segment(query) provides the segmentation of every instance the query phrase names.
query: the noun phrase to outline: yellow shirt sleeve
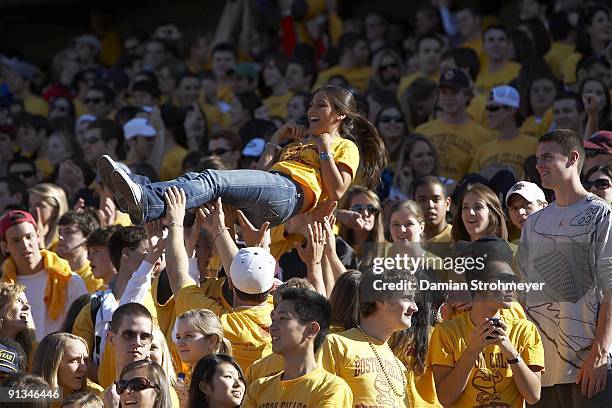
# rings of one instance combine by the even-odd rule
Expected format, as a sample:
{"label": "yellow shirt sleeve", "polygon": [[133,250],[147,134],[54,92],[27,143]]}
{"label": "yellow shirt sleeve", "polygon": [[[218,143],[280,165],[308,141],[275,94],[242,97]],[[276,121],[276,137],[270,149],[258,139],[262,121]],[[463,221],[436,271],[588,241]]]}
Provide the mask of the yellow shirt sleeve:
{"label": "yellow shirt sleeve", "polygon": [[95,332],[94,326],[91,317],[91,302],[88,302],[81,310],[77,316],[74,323],[73,328],[73,334],[82,337],[86,341],[90,355],[91,356],[93,351]]}
{"label": "yellow shirt sleeve", "polygon": [[178,316],[190,310],[197,309],[209,309],[218,315],[223,311],[217,302],[203,294],[196,285],[189,285],[184,287],[183,287],[175,297],[175,301],[176,315]]}

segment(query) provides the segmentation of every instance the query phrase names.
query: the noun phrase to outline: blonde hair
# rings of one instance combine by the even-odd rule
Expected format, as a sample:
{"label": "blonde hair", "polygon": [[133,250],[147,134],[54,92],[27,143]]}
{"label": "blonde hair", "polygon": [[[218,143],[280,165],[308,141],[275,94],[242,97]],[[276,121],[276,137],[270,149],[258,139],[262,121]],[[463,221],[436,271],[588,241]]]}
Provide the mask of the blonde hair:
{"label": "blonde hair", "polygon": [[[5,312],[5,309],[9,307],[16,302],[21,293],[25,293],[25,286],[17,283],[0,282],[0,311]],[[29,358],[32,351],[32,345],[35,339],[35,330],[32,328],[28,328],[27,330],[20,332],[15,336],[14,340],[19,343],[28,357]],[[0,322],[0,330],[2,329],[2,325]],[[0,337],[4,337],[1,334],[0,332]]]}
{"label": "blonde hair", "polygon": [[184,313],[177,318],[177,326],[179,321],[183,321],[196,329],[195,330],[201,333],[205,336],[215,336],[218,342],[217,350],[215,350],[214,354],[223,354],[232,355],[232,347],[230,342],[224,336],[224,330],[218,316],[208,309],[193,309]]}
{"label": "blonde hair", "polygon": [[62,188],[52,183],[42,183],[36,185],[28,190],[29,193],[34,193],[42,197],[43,201],[47,203],[55,208],[53,219],[49,221],[49,228],[44,240],[45,248],[49,248],[53,242],[57,240],[58,236],[58,224],[60,217],[68,211],[68,203],[66,195]]}
{"label": "blonde hair", "polygon": [[154,344],[157,340],[159,340],[162,356],[162,360],[158,363],[164,371],[169,382],[169,385],[173,386],[177,383],[177,379],[176,372],[168,345],[166,339],[165,335],[159,327],[153,327],[153,340]]}
{"label": "blonde hair", "polygon": [[[88,346],[85,340],[78,336],[69,333],[61,332],[56,332],[45,336],[39,344],[34,356],[31,370],[32,374],[40,376],[46,380],[50,387],[60,387],[58,380],[58,369],[66,349],[71,341],[80,341],[85,347],[89,356]],[[87,381],[84,380],[80,390],[74,391],[86,391]]]}

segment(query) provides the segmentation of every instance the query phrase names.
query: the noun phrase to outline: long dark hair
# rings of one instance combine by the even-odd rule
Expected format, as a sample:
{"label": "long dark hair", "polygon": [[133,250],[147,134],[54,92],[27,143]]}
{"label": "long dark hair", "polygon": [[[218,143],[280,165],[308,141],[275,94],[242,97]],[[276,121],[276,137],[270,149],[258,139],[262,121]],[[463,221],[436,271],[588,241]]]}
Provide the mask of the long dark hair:
{"label": "long dark hair", "polygon": [[599,4],[593,3],[583,9],[576,26],[577,35],[576,42],[576,51],[584,55],[591,55],[593,52],[591,37],[588,32],[588,27],[590,27],[596,14],[600,11],[608,15],[609,15],[610,11],[604,4]]}
{"label": "long dark hair", "polygon": [[607,129],[607,123],[610,117],[611,103],[610,94],[606,85],[599,78],[593,77],[589,77],[584,79],[580,85],[579,93],[582,97],[586,83],[590,81],[598,83],[602,88],[604,95],[605,100],[604,103],[604,107],[601,114],[598,113],[598,122],[599,128],[603,129]]}
{"label": "long dark hair", "polygon": [[485,185],[480,183],[476,183],[469,186],[461,195],[457,204],[457,209],[453,221],[451,233],[452,242],[456,242],[462,240],[467,241],[471,241],[470,237],[462,218],[462,210],[463,202],[467,194],[471,193],[475,194],[486,203],[489,210],[488,227],[485,235],[494,236],[498,237],[506,241],[508,240],[508,234],[503,211],[499,199],[493,191]]}
{"label": "long dark hair", "polygon": [[189,389],[189,397],[188,408],[209,408],[209,405],[204,393],[200,389],[199,382],[203,382],[207,384],[212,384],[213,378],[219,366],[223,363],[231,364],[238,371],[241,381],[246,384],[242,370],[240,367],[232,357],[224,354],[212,354],[202,358],[196,365],[193,371]]}
{"label": "long dark hair", "polygon": [[156,394],[156,399],[152,408],[170,408],[172,405],[171,396],[169,386],[169,382],[164,371],[160,365],[155,362],[147,360],[139,360],[130,363],[122,369],[119,379],[121,380],[129,371],[145,368],[147,374],[146,378],[150,381],[155,384]]}
{"label": "long dark hair", "polygon": [[359,323],[360,314],[359,313],[359,301],[358,290],[361,279],[361,272],[358,270],[349,270],[339,276],[335,284],[330,296],[331,311],[330,326],[336,326],[346,330],[356,327]]}
{"label": "long dark hair", "polygon": [[342,136],[355,142],[359,149],[360,155],[360,163],[358,174],[353,178],[358,178],[361,183],[371,188],[375,188],[380,183],[380,174],[387,164],[387,152],[383,141],[374,125],[370,122],[358,111],[356,99],[351,92],[344,88],[335,86],[325,86],[315,91],[313,95],[319,92],[323,93],[333,107],[333,111],[337,114],[347,116],[343,120],[340,126],[340,131]]}

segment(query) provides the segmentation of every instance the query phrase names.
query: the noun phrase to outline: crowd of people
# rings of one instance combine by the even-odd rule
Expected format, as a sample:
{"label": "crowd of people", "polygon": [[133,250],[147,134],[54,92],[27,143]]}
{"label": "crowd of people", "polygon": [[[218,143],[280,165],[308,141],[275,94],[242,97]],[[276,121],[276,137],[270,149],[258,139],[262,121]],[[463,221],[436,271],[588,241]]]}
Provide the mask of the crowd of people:
{"label": "crowd of people", "polygon": [[0,402],[7,407],[307,407],[608,407],[612,398],[612,179],[612,15],[605,1],[516,0],[518,23],[508,27],[492,3],[434,0],[418,5],[409,23],[377,11],[355,17],[337,0],[226,1],[215,27],[199,32],[183,31],[173,23],[160,23],[151,31],[116,32],[108,11],[92,10],[90,31],[77,35],[46,64],[35,64],[22,54],[0,56],[0,99]]}

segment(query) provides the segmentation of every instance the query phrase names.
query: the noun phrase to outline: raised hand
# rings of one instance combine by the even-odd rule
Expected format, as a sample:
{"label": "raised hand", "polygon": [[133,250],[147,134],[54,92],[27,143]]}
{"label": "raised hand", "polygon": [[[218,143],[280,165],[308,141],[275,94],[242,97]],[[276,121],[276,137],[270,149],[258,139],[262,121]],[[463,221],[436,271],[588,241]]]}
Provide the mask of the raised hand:
{"label": "raised hand", "polygon": [[197,216],[201,218],[201,225],[206,230],[214,237],[223,229],[226,228],[225,220],[225,216],[220,198],[218,198],[213,202],[207,203],[198,209]]}
{"label": "raised hand", "polygon": [[238,216],[238,220],[242,230],[243,238],[247,246],[252,247],[264,247],[266,242],[266,234],[268,234],[268,241],[269,239],[269,230],[270,222],[265,222],[259,229],[255,228],[242,211],[238,210],[237,212]]}
{"label": "raised hand", "polygon": [[180,224],[182,227],[185,215],[185,210],[186,198],[184,190],[176,187],[169,187],[164,194],[166,205],[166,217],[167,221],[171,226],[173,222],[174,223]]}
{"label": "raised hand", "polygon": [[277,130],[271,138],[270,142],[274,144],[280,144],[288,140],[298,141],[304,139],[305,135],[305,129],[297,124],[290,122],[286,122],[282,127]]}
{"label": "raised hand", "polygon": [[325,246],[324,251],[325,255],[336,255],[336,237],[333,231],[333,227],[335,223],[335,215],[330,215],[329,217],[325,217],[323,224],[325,232]]}
{"label": "raised hand", "polygon": [[358,230],[362,228],[365,222],[363,218],[360,213],[354,211],[348,210],[338,210],[336,213],[336,217],[339,222],[344,225],[350,229],[354,230]]}
{"label": "raised hand", "polygon": [[296,247],[301,260],[306,264],[315,265],[320,264],[324,251],[326,238],[326,234],[321,223],[315,222],[308,225],[308,237],[307,244],[305,248],[300,245]]}
{"label": "raised hand", "polygon": [[334,212],[337,206],[337,201],[333,201],[328,199],[325,199],[317,204],[317,205],[313,210],[308,213],[310,218],[309,217],[310,222],[316,221],[323,224],[325,217],[330,217]]}
{"label": "raised hand", "polygon": [[587,93],[582,96],[585,111],[589,116],[596,117],[598,113],[598,109],[599,101],[598,97],[595,94]]}

